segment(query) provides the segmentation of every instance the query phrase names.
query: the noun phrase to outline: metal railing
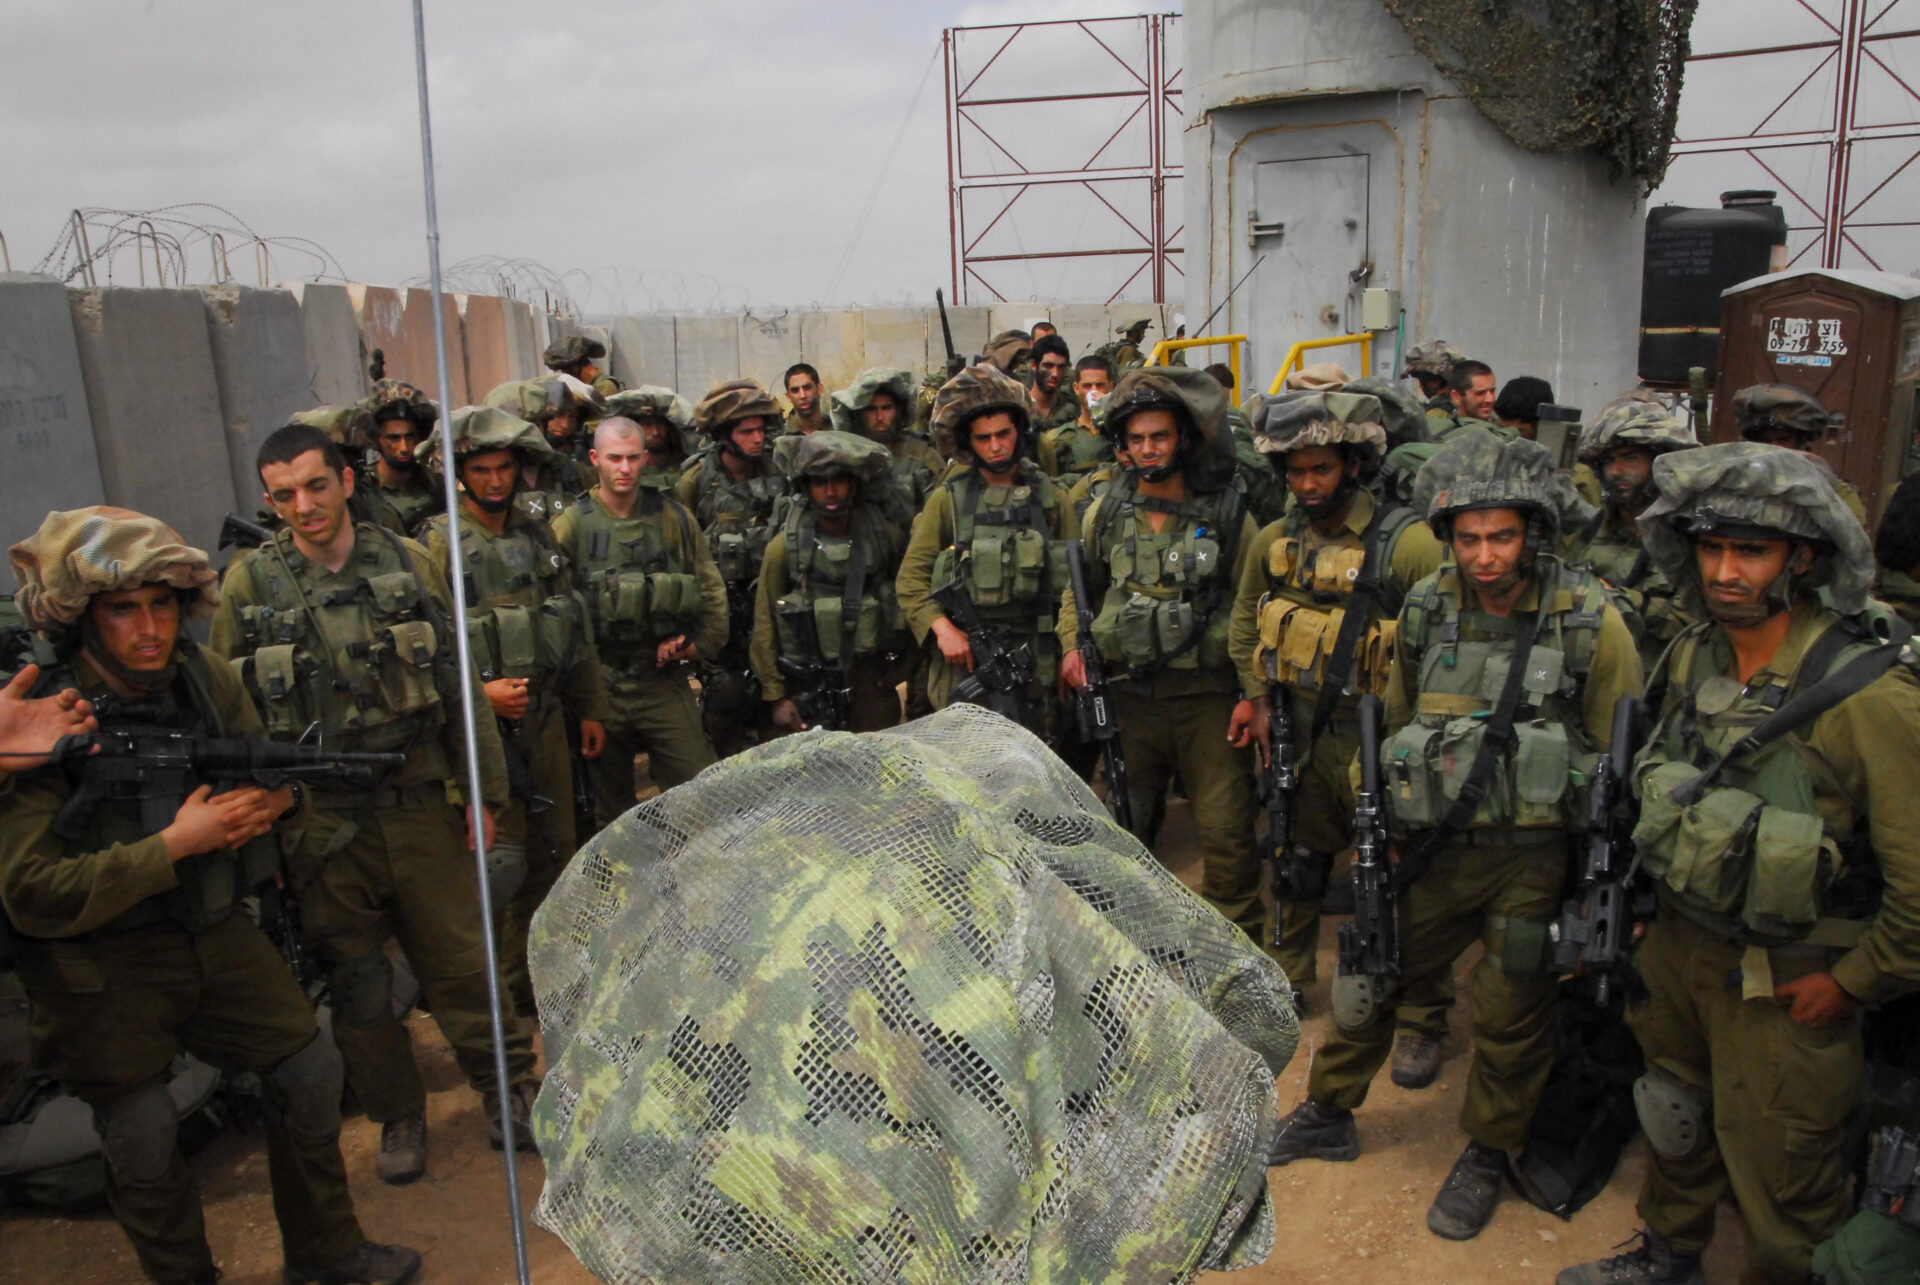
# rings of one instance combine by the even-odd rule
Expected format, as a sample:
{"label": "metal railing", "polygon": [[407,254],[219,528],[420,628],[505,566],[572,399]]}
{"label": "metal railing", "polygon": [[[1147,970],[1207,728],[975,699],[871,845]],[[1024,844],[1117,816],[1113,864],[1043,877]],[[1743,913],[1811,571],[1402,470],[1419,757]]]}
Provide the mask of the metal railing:
{"label": "metal railing", "polygon": [[1168,355],[1171,351],[1224,344],[1229,346],[1228,364],[1232,372],[1234,383],[1231,392],[1232,403],[1236,406],[1240,405],[1241,375],[1241,346],[1250,342],[1245,334],[1224,335],[1162,340],[1156,343],[1145,364],[1149,366],[1168,364]]}
{"label": "metal railing", "polygon": [[1291,346],[1269,389],[1269,395],[1277,395],[1281,390],[1286,377],[1307,351],[1353,344],[1359,345],[1360,359],[1359,378],[1370,377],[1372,339],[1376,336],[1371,331],[1312,340],[1298,341]]}

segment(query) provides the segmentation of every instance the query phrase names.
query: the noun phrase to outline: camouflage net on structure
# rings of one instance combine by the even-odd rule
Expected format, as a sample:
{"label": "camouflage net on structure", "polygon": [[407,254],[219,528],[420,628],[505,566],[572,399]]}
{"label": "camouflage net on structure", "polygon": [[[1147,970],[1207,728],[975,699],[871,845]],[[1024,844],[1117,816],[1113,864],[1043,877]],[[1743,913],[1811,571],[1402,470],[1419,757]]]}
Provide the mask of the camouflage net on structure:
{"label": "camouflage net on structure", "polygon": [[1609,160],[1615,176],[1631,172],[1650,191],[1661,179],[1668,164],[1690,28],[1699,0],[1383,0],[1423,54],[1464,91],[1469,100],[1517,145],[1541,153],[1561,153],[1590,148]]}
{"label": "camouflage net on structure", "polygon": [[1282,972],[1110,821],[1091,791],[1026,731],[981,709],[963,704],[890,733],[791,735],[721,764],[629,813],[584,847],[535,917],[529,957],[551,1066],[533,1120],[547,1175],[537,1218],[608,1282],[849,1282],[1186,1281],[1202,1270],[1260,1262],[1273,1242],[1265,1163],[1276,1123],[1275,1078],[1299,1037]]}

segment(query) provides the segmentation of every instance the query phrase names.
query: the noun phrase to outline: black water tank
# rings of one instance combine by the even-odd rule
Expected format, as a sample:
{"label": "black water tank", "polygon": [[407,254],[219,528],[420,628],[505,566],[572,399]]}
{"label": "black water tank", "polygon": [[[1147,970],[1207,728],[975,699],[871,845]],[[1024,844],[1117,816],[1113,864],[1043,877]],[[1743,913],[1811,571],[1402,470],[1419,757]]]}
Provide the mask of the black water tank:
{"label": "black water tank", "polygon": [[1721,194],[1722,209],[1663,206],[1647,212],[1638,367],[1641,379],[1651,385],[1684,385],[1689,367],[1705,366],[1710,382],[1715,373],[1722,290],[1771,271],[1774,247],[1786,245],[1787,222],[1771,191],[1734,191]]}

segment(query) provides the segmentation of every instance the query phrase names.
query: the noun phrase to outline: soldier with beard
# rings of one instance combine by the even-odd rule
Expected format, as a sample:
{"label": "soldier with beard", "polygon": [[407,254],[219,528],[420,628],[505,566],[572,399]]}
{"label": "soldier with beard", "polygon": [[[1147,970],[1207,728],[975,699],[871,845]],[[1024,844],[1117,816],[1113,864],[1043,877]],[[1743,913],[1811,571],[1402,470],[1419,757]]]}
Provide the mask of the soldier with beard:
{"label": "soldier with beard", "polygon": [[810,364],[802,362],[789,367],[784,375],[784,389],[790,408],[783,423],[783,435],[806,435],[832,427],[824,402],[825,392],[817,370]]}
{"label": "soldier with beard", "polygon": [[529,516],[550,524],[566,506],[591,487],[596,477],[587,456],[589,439],[585,426],[589,420],[597,420],[607,413],[604,401],[592,387],[566,373],[556,373],[546,377],[503,384],[488,392],[484,406],[502,409],[537,426],[554,451],[546,460],[525,465],[514,505]]}
{"label": "soldier with beard", "polygon": [[418,461],[417,452],[438,419],[438,408],[413,386],[397,380],[381,380],[364,405],[368,414],[363,422],[372,439],[361,443],[376,452],[371,499],[375,502],[375,521],[401,535],[413,535],[428,518],[444,510],[444,494],[430,472]]}
{"label": "soldier with beard", "polygon": [[1029,394],[1030,435],[1037,440],[1045,440],[1055,429],[1077,423],[1082,410],[1073,389],[1066,383],[1072,360],[1066,345],[1056,334],[1034,341],[1032,349],[1033,382]]}

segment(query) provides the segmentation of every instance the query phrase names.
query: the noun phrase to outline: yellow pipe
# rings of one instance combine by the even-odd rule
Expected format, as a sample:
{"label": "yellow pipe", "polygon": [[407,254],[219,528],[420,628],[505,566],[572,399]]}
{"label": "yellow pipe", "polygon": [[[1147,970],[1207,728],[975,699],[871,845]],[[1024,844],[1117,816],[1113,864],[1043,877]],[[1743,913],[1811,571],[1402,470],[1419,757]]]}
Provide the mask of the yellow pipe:
{"label": "yellow pipe", "polygon": [[1286,357],[1269,390],[1269,395],[1276,395],[1281,391],[1286,377],[1306,351],[1349,344],[1358,344],[1360,349],[1360,378],[1370,377],[1371,332],[1358,333],[1296,342],[1289,348]]}
{"label": "yellow pipe", "polygon": [[1181,339],[1165,339],[1156,343],[1145,364],[1149,366],[1166,364],[1167,354],[1175,350],[1223,344],[1229,345],[1229,364],[1235,384],[1231,390],[1232,404],[1240,405],[1241,373],[1241,346],[1250,341],[1244,333]]}

